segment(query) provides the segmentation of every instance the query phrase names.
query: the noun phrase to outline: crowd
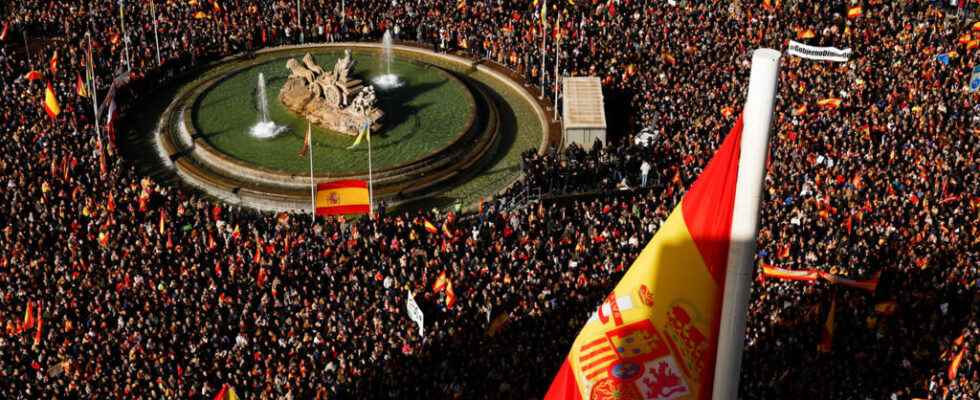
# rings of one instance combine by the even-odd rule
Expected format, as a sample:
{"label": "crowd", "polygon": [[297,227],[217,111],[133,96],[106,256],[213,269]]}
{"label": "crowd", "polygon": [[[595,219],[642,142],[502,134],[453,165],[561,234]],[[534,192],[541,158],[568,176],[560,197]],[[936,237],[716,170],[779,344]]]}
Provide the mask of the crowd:
{"label": "crowd", "polygon": [[[131,65],[131,81],[119,99],[147,96],[178,73],[225,55],[300,41],[376,40],[388,29],[399,38],[499,63],[549,89],[555,80],[540,69],[540,11],[529,3],[485,0],[402,2],[305,0],[298,25],[295,2],[262,0],[159,2],[152,13],[147,2],[87,2],[26,0],[1,4],[0,81],[0,328],[0,398],[207,398],[229,383],[245,398],[537,398],[543,395],[581,325],[677,203],[733,123],[745,93],[751,48],[784,48],[787,39],[853,49],[848,63],[820,63],[784,56],[771,142],[757,255],[757,263],[797,270],[810,269],[860,279],[881,276],[874,292],[826,284],[762,278],[752,289],[740,392],[743,398],[980,399],[980,223],[977,96],[965,89],[977,56],[969,35],[974,21],[927,2],[866,0],[861,16],[847,17],[851,1],[650,2],[633,0],[549,2],[548,21],[562,20],[548,39],[547,55],[560,37],[562,75],[599,75],[606,90],[631,117],[625,136],[642,127],[655,134],[653,142],[613,141],[587,151],[577,147],[525,155],[522,186],[551,194],[594,193],[510,208],[488,201],[477,213],[460,215],[428,211],[394,212],[371,219],[312,219],[307,215],[263,214],[228,206],[179,187],[156,183],[117,151],[119,138],[96,139],[89,100],[77,94],[76,81],[84,76],[85,33],[91,33],[101,98],[120,64]],[[52,83],[64,112],[52,120],[41,108],[45,80]],[[406,315],[405,301],[411,294],[425,312],[424,337]],[[443,272],[453,289],[432,290]],[[821,333],[827,319],[834,319],[832,336]],[[45,75],[41,81],[24,79],[34,69]],[[817,351],[817,342],[831,341],[829,351]],[[20,332],[28,309],[33,324]],[[894,300],[890,312],[876,306]]]}

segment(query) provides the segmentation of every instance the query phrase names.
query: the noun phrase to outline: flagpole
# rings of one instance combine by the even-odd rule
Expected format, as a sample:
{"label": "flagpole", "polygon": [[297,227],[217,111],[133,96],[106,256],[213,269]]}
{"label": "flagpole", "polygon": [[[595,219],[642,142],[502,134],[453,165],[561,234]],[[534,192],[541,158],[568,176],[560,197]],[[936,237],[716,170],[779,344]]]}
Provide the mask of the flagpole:
{"label": "flagpole", "polygon": [[304,42],[304,36],[302,24],[301,13],[301,0],[297,0],[296,5],[297,3],[297,28],[299,32],[299,39],[301,44],[305,43]]}
{"label": "flagpole", "polygon": [[541,89],[539,98],[543,99],[545,95],[544,83],[546,72],[545,68],[546,56],[546,42],[547,32],[546,34],[547,26],[546,22],[547,4],[547,0],[544,0],[542,5],[541,18],[542,39],[541,52],[541,67],[539,76]]}
{"label": "flagpole", "polygon": [[373,183],[372,160],[372,156],[370,134],[370,130],[371,128],[369,120],[366,123],[366,132],[368,145],[368,149],[369,185],[369,218],[373,219],[374,215],[373,198]]}
{"label": "flagpole", "polygon": [[555,43],[556,50],[554,79],[555,79],[554,86],[554,120],[558,121],[558,98],[559,82],[558,78],[559,70],[560,51],[561,29],[561,14],[560,10],[557,17],[556,26],[557,32]]}
{"label": "flagpole", "polygon": [[316,214],[315,187],[313,173],[313,151],[311,131],[311,124],[308,120],[308,130],[307,134],[310,139],[309,147],[308,149],[309,153],[310,167],[311,203],[311,208],[313,216],[313,220],[315,221]]}
{"label": "flagpole", "polygon": [[120,26],[123,36],[125,55],[126,60],[127,70],[131,70],[131,62],[129,52],[129,37],[125,27],[125,23],[124,4],[125,0],[119,0],[120,22]]}
{"label": "flagpole", "polygon": [[96,76],[94,68],[92,53],[92,45],[90,32],[86,32],[86,36],[88,43],[87,63],[88,67],[87,80],[89,84],[89,93],[91,97],[93,105],[93,115],[94,125],[97,141],[100,151],[104,151],[99,126]]}
{"label": "flagpole", "polygon": [[765,171],[765,163],[778,79],[780,52],[764,48],[754,51],[747,97],[743,113],[743,127],[736,189],[733,212],[721,318],[718,335],[718,348],[714,374],[713,399],[718,400],[737,399],[742,351],[744,344],[746,315],[752,282],[762,188]]}
{"label": "flagpole", "polygon": [[151,10],[153,21],[154,31],[154,35],[156,51],[156,60],[158,64],[158,67],[161,66],[161,61],[159,47],[158,32],[157,19],[155,11],[155,0],[151,0],[150,3]]}

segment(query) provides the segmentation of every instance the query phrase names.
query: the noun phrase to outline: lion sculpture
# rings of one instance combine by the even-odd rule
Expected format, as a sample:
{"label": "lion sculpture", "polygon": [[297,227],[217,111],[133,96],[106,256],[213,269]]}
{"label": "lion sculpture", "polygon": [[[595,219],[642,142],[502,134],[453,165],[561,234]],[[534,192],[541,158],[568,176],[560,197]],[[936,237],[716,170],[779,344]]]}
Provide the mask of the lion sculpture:
{"label": "lion sculpture", "polygon": [[309,69],[301,65],[293,59],[289,59],[286,64],[287,67],[291,72],[290,78],[299,78],[304,80],[308,86],[310,84],[316,79],[315,73]]}

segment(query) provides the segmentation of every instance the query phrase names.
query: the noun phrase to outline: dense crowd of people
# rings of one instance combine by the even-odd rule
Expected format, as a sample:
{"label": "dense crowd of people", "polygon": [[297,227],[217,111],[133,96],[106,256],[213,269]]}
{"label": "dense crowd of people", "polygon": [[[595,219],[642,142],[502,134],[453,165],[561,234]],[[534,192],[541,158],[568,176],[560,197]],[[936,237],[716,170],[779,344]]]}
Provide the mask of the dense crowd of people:
{"label": "dense crowd of people", "polygon": [[[876,291],[860,290],[826,283],[759,279],[750,301],[740,393],[743,398],[980,399],[980,223],[978,96],[966,89],[976,56],[971,20],[927,2],[891,1],[751,2],[550,1],[546,19],[562,24],[548,28],[547,55],[560,37],[562,75],[595,75],[631,118],[623,139],[585,150],[577,147],[525,154],[523,189],[555,195],[519,208],[488,200],[476,213],[459,215],[434,211],[393,212],[370,219],[314,219],[302,214],[265,214],[227,206],[184,188],[159,184],[118,153],[118,137],[95,137],[90,99],[79,96],[76,84],[85,74],[86,34],[91,34],[101,98],[121,64],[131,66],[128,97],[146,96],[180,72],[227,55],[302,41],[376,40],[388,29],[399,38],[498,63],[549,89],[556,79],[540,68],[540,9],[528,2],[457,0],[402,2],[305,0],[298,24],[295,2],[262,0],[165,2],[123,2],[70,2],[54,5],[38,0],[2,4],[0,63],[0,205],[0,398],[205,398],[230,383],[242,398],[540,398],[581,326],[678,202],[733,123],[744,99],[751,48],[784,48],[787,39],[853,49],[848,63],[815,62],[787,56],[782,60],[756,262],[792,270],[814,270],[859,279],[881,276]],[[51,82],[64,111],[52,120],[41,107],[46,82]],[[424,336],[404,313],[407,296],[413,296],[425,313]],[[655,139],[640,143],[626,138],[642,127]],[[452,288],[432,290],[442,273]],[[833,335],[822,333],[827,319],[834,319]],[[847,16],[854,5],[864,6],[859,16]],[[25,79],[35,69],[43,79]]]}

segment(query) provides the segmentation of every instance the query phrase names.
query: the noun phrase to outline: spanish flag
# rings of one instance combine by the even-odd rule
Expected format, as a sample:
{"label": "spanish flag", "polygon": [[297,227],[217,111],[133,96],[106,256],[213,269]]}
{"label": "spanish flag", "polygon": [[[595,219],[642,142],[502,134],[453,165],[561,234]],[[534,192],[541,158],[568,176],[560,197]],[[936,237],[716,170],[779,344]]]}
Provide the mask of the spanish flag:
{"label": "spanish flag", "polygon": [[214,399],[215,400],[238,400],[239,398],[232,387],[225,383]]}
{"label": "spanish flag", "polygon": [[53,55],[49,62],[49,70],[50,70],[52,74],[56,74],[58,69],[58,64],[59,60],[57,50],[53,53]]}
{"label": "spanish flag", "polygon": [[855,19],[862,16],[863,14],[863,10],[861,6],[855,6],[848,8],[847,14],[847,18],[850,19]]}
{"label": "spanish flag", "polygon": [[316,203],[316,215],[334,215],[357,214],[365,214],[370,212],[370,203],[367,182],[362,180],[341,180],[325,183],[321,183],[317,185]]}
{"label": "spanish flag", "polygon": [[958,371],[960,365],[966,350],[966,347],[963,347],[957,354],[953,359],[948,369],[947,374],[947,378],[952,381],[956,378]]}
{"label": "spanish flag", "polygon": [[30,329],[34,327],[35,322],[34,311],[34,305],[33,301],[28,301],[24,316],[22,322],[20,326],[20,331],[23,332]]}
{"label": "spanish flag", "polygon": [[838,98],[828,98],[822,99],[817,101],[817,106],[823,109],[835,109],[840,107],[842,103],[842,99]]}
{"label": "spanish flag", "polygon": [[61,110],[56,96],[52,86],[50,82],[48,82],[45,91],[45,97],[43,105],[44,109],[51,118],[54,119],[60,114]]}
{"label": "spanish flag", "polygon": [[423,225],[426,231],[430,233],[431,234],[435,234],[439,232],[438,228],[436,228],[434,224],[427,220],[424,220]]}
{"label": "spanish flag", "polygon": [[442,292],[446,288],[448,281],[445,271],[442,271],[437,278],[434,284],[432,290],[436,293]]}
{"label": "spanish flag", "polygon": [[446,286],[445,293],[446,291],[445,298],[445,305],[447,309],[453,308],[456,302],[456,295],[453,286],[452,281],[448,279]]}
{"label": "spanish flag", "polygon": [[[741,116],[703,172],[617,285],[580,332],[546,396],[546,400],[599,398],[616,393],[624,394],[624,398],[710,398],[717,335],[728,253],[738,168],[743,121]],[[643,382],[655,382],[652,387]]]}
{"label": "spanish flag", "polygon": [[76,73],[76,94],[81,97],[88,97],[88,94],[87,89],[85,84],[82,80],[80,76]]}
{"label": "spanish flag", "polygon": [[767,265],[762,265],[763,275],[768,278],[774,278],[782,280],[798,280],[814,282],[820,277],[817,271],[811,270],[790,270]]}
{"label": "spanish flag", "polygon": [[815,32],[811,29],[805,29],[807,30],[802,30],[798,32],[797,33],[797,39],[810,39],[815,37]]}

